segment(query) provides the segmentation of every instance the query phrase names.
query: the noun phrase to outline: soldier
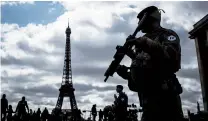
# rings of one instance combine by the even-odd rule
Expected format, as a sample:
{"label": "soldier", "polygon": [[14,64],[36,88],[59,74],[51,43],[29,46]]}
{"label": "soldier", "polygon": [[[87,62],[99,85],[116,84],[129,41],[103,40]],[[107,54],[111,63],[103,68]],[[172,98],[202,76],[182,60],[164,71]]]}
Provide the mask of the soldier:
{"label": "soldier", "polygon": [[161,14],[158,8],[154,6],[151,6],[146,8],[139,13],[137,17],[140,21],[144,15],[148,17],[144,21],[141,31],[146,34],[142,37],[135,39],[130,35],[127,39],[127,44],[136,47],[133,49],[128,49],[125,54],[132,59],[132,63],[130,69],[130,73],[128,70],[129,68],[123,65],[120,65],[117,70],[117,74],[128,81],[128,85],[131,90],[137,92],[140,100],[140,104],[143,109],[142,121],[158,121],[156,120],[164,121],[168,121],[172,120],[177,121],[183,117],[180,96],[178,95],[182,93],[182,88],[175,74],[180,68],[181,57],[181,53],[180,40],[177,34],[173,30],[162,28],[160,25],[161,18]]}
{"label": "soldier", "polygon": [[26,99],[25,101],[25,97],[23,96],[21,101],[19,101],[16,109],[16,112],[18,112],[18,117],[20,118],[22,115],[22,118],[25,118],[27,113],[25,107],[26,107],[29,114],[29,109]]}
{"label": "soldier", "polygon": [[1,117],[2,121],[5,121],[6,115],[6,113],[8,109],[8,100],[6,98],[6,94],[4,94],[2,95],[1,104]]}
{"label": "soldier", "polygon": [[102,121],[103,117],[103,112],[100,108],[99,115],[99,121]]}
{"label": "soldier", "polygon": [[93,121],[97,120],[96,119],[97,113],[96,107],[96,104],[94,104],[91,110],[91,112],[93,117]]}
{"label": "soldier", "polygon": [[115,94],[114,96],[115,100],[114,102],[115,106],[115,115],[116,121],[125,121],[126,119],[127,113],[128,99],[127,95],[123,92],[123,86],[121,85],[117,85],[116,91],[118,92],[116,93],[120,93],[119,94],[118,98]]}

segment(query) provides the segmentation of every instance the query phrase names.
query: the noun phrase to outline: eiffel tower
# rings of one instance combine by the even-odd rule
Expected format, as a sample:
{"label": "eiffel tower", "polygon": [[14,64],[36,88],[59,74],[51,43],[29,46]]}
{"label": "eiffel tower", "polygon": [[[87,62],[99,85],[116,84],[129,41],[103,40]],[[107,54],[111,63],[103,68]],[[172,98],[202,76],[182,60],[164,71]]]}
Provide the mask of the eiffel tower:
{"label": "eiffel tower", "polygon": [[71,55],[70,38],[71,30],[69,26],[69,22],[68,21],[68,26],[65,32],[66,34],[66,40],[65,53],[64,64],[62,80],[61,86],[59,90],[60,91],[58,99],[56,105],[55,109],[60,109],[62,108],[63,100],[64,97],[68,97],[70,100],[71,110],[72,112],[77,110],[78,109],[74,93],[75,89],[73,87],[72,81],[72,77],[71,60]]}

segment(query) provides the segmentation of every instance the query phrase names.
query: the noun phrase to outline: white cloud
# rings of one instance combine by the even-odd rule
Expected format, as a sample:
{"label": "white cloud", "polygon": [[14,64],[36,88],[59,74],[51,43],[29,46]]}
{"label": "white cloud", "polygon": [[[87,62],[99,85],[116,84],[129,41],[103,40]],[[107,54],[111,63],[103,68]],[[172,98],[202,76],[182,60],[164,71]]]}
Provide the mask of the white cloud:
{"label": "white cloud", "polygon": [[[196,13],[191,10],[192,8],[192,4],[187,3],[182,4],[182,2],[161,2],[161,5],[160,3],[161,8],[165,10],[165,13],[161,14],[168,18],[167,24],[176,24],[183,27],[185,30],[190,31],[192,28],[193,30],[193,24],[194,24],[199,20],[205,15],[207,14],[203,13]],[[184,4],[187,6],[188,6],[188,8],[184,8]]]}

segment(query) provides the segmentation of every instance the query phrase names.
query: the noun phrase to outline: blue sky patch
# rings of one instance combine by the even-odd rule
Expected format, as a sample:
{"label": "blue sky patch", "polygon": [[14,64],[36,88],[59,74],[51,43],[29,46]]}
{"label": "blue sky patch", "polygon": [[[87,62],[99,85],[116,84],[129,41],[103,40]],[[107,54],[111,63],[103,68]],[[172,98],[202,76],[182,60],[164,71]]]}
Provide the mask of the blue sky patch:
{"label": "blue sky patch", "polygon": [[10,24],[15,23],[19,25],[20,26],[25,26],[30,23],[39,24],[47,24],[54,21],[61,15],[65,12],[65,10],[63,6],[61,4],[57,3],[51,4],[53,3],[48,1],[42,2],[38,1],[40,2],[36,2],[33,4],[23,4],[15,5],[9,6],[11,5],[5,5],[1,6],[1,16],[2,14],[1,22],[2,24],[6,23]]}

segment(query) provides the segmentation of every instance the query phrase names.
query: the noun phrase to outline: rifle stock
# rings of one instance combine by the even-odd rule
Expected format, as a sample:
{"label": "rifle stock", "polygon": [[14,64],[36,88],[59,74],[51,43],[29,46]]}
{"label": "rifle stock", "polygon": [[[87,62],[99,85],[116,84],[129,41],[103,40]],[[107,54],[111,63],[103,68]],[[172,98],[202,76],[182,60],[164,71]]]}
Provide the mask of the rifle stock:
{"label": "rifle stock", "polygon": [[[116,45],[118,46],[116,48],[117,50],[113,58],[114,58],[114,59],[109,66],[104,75],[106,78],[104,80],[105,83],[109,77],[110,76],[114,76],[112,75],[116,72],[117,68],[124,57],[125,55],[125,51],[123,51],[129,48],[131,48],[133,47],[128,45],[127,46],[126,41],[123,46]],[[136,34],[140,31],[142,25],[147,17],[147,14],[144,14],[143,18],[141,20],[138,24],[137,28],[136,29],[132,35],[129,35],[133,38],[135,38]],[[122,48],[124,49],[121,49]]]}

